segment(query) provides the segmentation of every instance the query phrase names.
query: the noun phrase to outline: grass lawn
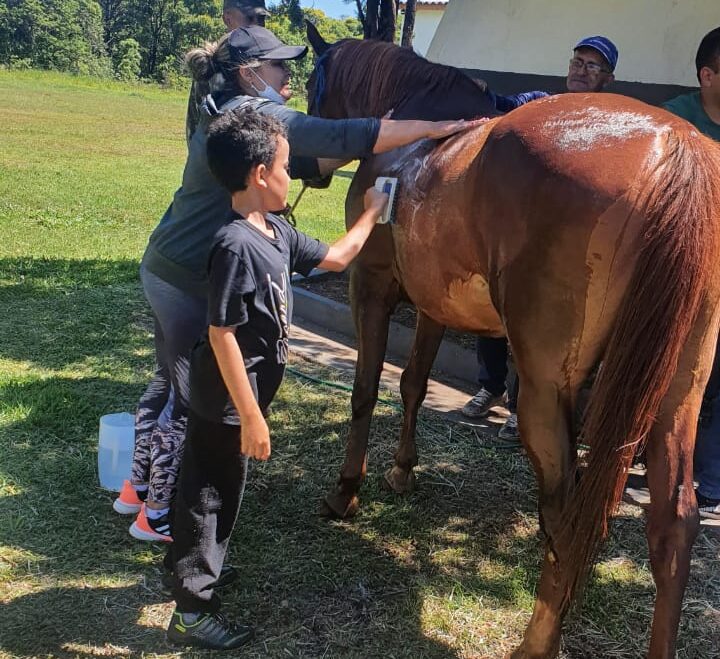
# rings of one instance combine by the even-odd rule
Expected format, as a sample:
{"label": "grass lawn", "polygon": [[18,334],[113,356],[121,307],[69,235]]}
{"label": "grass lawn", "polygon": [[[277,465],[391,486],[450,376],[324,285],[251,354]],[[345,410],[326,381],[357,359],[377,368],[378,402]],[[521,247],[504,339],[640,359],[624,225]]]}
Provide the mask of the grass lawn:
{"label": "grass lawn", "polygon": [[[98,418],[106,412],[132,409],[151,373],[152,355],[148,313],[138,285],[137,267],[145,242],[179,182],[185,155],[183,93],[40,73],[0,73],[0,328],[0,657],[155,657],[192,656],[166,646],[163,634],[172,606],[158,591],[160,548],[136,542],[126,533],[130,521],[111,512],[112,495],[98,488],[95,468]],[[395,406],[379,406],[372,429],[370,470],[361,513],[353,522],[328,522],[316,516],[317,502],[334,481],[341,461],[349,407],[348,394],[288,374],[272,413],[273,459],[254,466],[229,559],[243,572],[239,585],[223,595],[228,613],[258,625],[258,637],[242,657],[502,657],[519,639],[531,611],[540,553],[534,480],[523,455],[482,449],[474,435],[425,412],[419,440],[418,492],[405,500],[381,492],[377,478],[391,458],[401,419]],[[570,619],[564,641],[564,658],[638,658],[646,646],[654,592],[644,539],[642,513],[624,506],[580,612]],[[681,631],[679,657],[699,659],[720,658],[720,541],[704,533],[698,538]],[[326,240],[340,234],[342,201],[349,179],[343,175],[325,192],[310,191],[298,211],[299,227]],[[296,358],[294,368],[327,380],[338,375]]]}

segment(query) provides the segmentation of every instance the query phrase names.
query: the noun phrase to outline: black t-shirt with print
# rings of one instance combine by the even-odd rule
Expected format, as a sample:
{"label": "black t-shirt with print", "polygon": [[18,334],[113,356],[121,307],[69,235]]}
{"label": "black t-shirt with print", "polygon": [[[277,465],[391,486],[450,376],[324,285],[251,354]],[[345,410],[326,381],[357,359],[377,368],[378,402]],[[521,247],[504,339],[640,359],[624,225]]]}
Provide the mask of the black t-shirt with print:
{"label": "black t-shirt with print", "polygon": [[[234,215],[233,220],[216,234],[209,260],[208,324],[220,327],[235,327],[235,336],[242,353],[250,382],[261,410],[267,408],[281,383],[288,354],[288,329],[291,321],[293,303],[290,272],[307,274],[326,257],[328,246],[299,232],[282,219],[272,215],[266,215],[267,224],[274,229],[275,239],[268,237],[239,215]],[[206,332],[192,352],[190,409],[205,419],[230,425],[239,425],[239,419],[221,375]]]}

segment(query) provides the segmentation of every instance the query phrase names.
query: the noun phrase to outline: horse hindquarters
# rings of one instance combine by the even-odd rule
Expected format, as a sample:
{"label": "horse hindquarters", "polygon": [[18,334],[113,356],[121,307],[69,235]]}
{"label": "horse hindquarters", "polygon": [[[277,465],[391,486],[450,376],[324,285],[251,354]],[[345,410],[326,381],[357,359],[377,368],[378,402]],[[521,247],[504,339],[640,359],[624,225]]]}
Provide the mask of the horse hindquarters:
{"label": "horse hindquarters", "polygon": [[[635,207],[643,223],[644,242],[617,315],[585,416],[584,439],[591,447],[587,468],[563,512],[563,521],[554,543],[557,560],[546,560],[541,583],[552,580],[556,595],[555,612],[560,618],[590,571],[601,540],[606,536],[609,518],[619,503],[630,462],[639,444],[650,434],[652,462],[651,488],[660,496],[650,520],[651,553],[654,573],[658,578],[658,597],[651,652],[653,659],[674,656],[674,646],[693,533],[695,506],[691,477],[692,447],[699,402],[709,371],[715,326],[708,325],[720,299],[714,268],[718,254],[718,209],[720,205],[720,163],[691,133],[678,131],[666,133],[662,160],[648,175]],[[536,614],[548,604],[540,591]],[[671,526],[656,534],[655,529],[667,522]],[[526,653],[517,657],[538,657],[550,655]],[[681,447],[673,458],[671,446]],[[533,630],[532,623],[526,634],[526,643]]]}

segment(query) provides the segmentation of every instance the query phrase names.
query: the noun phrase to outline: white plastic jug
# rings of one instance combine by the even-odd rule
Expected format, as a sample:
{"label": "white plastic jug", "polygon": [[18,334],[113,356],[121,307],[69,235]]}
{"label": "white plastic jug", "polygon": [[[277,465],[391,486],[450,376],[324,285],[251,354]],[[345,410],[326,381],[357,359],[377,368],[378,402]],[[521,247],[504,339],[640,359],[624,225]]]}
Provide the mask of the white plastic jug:
{"label": "white plastic jug", "polygon": [[126,412],[103,415],[100,420],[98,451],[98,474],[101,487],[114,491],[120,491],[124,480],[130,479],[134,446],[134,416]]}

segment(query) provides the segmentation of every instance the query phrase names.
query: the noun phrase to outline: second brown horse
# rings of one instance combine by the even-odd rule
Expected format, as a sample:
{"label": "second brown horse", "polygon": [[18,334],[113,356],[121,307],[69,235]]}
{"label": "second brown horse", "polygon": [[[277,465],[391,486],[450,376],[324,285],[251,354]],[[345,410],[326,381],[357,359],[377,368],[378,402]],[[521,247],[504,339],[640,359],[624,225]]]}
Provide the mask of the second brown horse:
{"label": "second brown horse", "polygon": [[[414,434],[417,411],[425,394],[428,375],[446,326],[486,335],[508,336],[522,384],[518,406],[520,434],[539,481],[541,525],[548,541],[534,612],[514,659],[542,659],[558,655],[562,620],[588,573],[621,495],[627,469],[639,444],[646,443],[651,505],[646,526],[657,595],[649,655],[654,659],[674,658],[677,630],[698,518],[691,471],[696,425],[720,321],[720,149],[684,121],[632,99],[606,94],[568,94],[534,102],[439,144],[426,142],[361,164],[346,203],[348,225],[360,214],[362,193],[379,174],[400,178],[396,224],[376,228],[351,273],[351,297],[360,348],[352,400],[352,425],[339,482],[325,500],[329,513],[348,517],[358,508],[357,493],[366,471],[367,438],[385,352],[389,316],[402,295],[419,309],[415,344],[401,383],[405,416],[400,445],[386,480],[396,492],[410,491],[417,457]],[[321,59],[310,84],[311,111],[328,117],[382,116],[392,109],[395,118],[448,118],[473,115],[488,100],[482,88],[456,70],[427,62],[390,44],[347,40],[329,47],[313,32],[310,39]],[[583,421],[583,441],[591,446],[588,467],[577,481],[575,409],[579,388],[602,360]]]}

